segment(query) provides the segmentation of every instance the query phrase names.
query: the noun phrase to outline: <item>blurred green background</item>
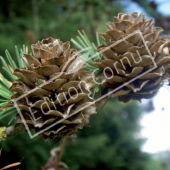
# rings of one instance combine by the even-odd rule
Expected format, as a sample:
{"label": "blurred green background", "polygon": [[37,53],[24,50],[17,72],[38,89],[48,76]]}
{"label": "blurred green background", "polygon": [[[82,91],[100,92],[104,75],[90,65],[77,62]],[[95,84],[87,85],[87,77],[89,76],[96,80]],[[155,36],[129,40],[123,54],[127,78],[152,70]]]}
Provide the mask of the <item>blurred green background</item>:
{"label": "blurred green background", "polygon": [[[146,0],[123,1],[105,0],[70,0],[66,1],[62,0],[10,0],[0,1],[0,55],[5,56],[4,52],[7,48],[14,57],[14,47],[16,44],[19,48],[25,43],[30,49],[30,45],[38,40],[48,37],[58,38],[63,41],[67,41],[77,36],[77,30],[85,30],[91,41],[95,41],[95,32],[105,31],[107,28],[105,23],[112,20],[120,12],[126,11],[126,7],[135,2],[141,7],[145,7],[146,13],[150,16],[154,16],[161,26],[168,32],[169,27],[163,22],[168,20],[167,18],[162,16],[156,9],[153,3]],[[117,101],[117,99],[113,99],[107,103],[107,105],[98,111],[98,114],[91,117],[89,125],[82,130],[79,130],[75,142],[69,141],[65,149],[63,157],[63,161],[69,166],[70,170],[150,170],[154,169],[159,170],[170,170],[168,159],[156,159],[151,155],[142,152],[141,147],[145,140],[137,137],[137,135],[141,128],[139,125],[139,121],[144,110],[145,109],[141,107],[139,102],[131,102],[128,104],[123,104]],[[50,156],[50,151],[53,147],[50,143],[44,141],[38,137],[31,140],[26,132],[20,134],[5,141],[0,143],[0,148],[2,148],[2,154],[0,158],[0,168],[8,164],[20,161],[22,163],[19,169],[24,170],[38,170],[45,165]],[[0,122],[0,126],[7,125],[9,120],[7,118]]]}

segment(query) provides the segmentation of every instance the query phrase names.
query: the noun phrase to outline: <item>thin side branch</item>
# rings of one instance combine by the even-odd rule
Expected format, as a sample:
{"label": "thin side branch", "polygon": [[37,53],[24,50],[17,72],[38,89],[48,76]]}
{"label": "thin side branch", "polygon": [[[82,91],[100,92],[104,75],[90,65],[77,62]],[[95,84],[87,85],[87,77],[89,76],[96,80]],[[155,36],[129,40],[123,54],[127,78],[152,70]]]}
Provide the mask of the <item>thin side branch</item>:
{"label": "thin side branch", "polygon": [[57,155],[56,169],[57,170],[59,170],[59,168],[62,156],[64,149],[65,146],[68,139],[68,137],[65,137],[63,140],[63,141],[60,146],[60,149]]}

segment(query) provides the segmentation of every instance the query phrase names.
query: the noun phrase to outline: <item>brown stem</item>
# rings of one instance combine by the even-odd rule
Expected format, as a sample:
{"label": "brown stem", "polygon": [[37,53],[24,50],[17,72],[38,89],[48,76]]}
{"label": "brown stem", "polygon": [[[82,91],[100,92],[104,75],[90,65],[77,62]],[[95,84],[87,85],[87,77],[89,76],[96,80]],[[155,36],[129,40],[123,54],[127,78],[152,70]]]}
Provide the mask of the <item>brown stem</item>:
{"label": "brown stem", "polygon": [[56,168],[54,169],[59,170],[59,165],[61,161],[62,156],[64,149],[65,146],[68,139],[68,137],[65,137],[63,140],[63,141],[60,146],[60,149],[57,155]]}
{"label": "brown stem", "polygon": [[33,14],[34,28],[34,30],[37,36],[39,33],[39,14],[38,16],[39,10],[39,4],[37,0],[32,0]]}
{"label": "brown stem", "polygon": [[108,101],[110,98],[105,98],[101,100],[96,103],[96,108],[99,109],[105,106],[105,105]]}
{"label": "brown stem", "polygon": [[34,30],[36,35],[39,35],[39,30],[40,32],[39,25],[39,11],[40,7],[44,1],[43,0],[39,1],[41,0],[32,0],[32,4],[33,14]]}

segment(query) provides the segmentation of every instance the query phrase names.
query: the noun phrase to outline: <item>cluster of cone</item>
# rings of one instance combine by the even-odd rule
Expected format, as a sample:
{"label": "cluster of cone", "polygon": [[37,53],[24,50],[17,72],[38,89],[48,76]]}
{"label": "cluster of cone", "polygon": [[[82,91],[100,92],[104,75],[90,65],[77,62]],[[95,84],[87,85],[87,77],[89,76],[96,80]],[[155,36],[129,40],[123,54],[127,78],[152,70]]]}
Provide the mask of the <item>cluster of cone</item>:
{"label": "cluster of cone", "polygon": [[[84,71],[87,65],[80,60],[80,53],[73,49],[70,49],[70,43],[66,42],[64,43],[57,39],[48,38],[41,41],[34,45],[32,45],[33,55],[25,54],[23,58],[28,68],[15,69],[14,75],[20,78],[14,82],[10,89],[12,91],[16,92],[12,97],[13,100],[25,94],[29,94],[23,97],[18,101],[18,105],[26,122],[30,128],[38,132],[58,121],[59,123],[47,130],[41,134],[43,138],[50,138],[70,136],[75,133],[78,129],[83,127],[90,115],[96,112],[96,108],[93,100],[90,96],[94,83],[91,74]],[[108,31],[101,33],[101,37],[105,40],[106,44],[98,47],[97,51],[103,53],[103,58],[99,60],[94,61],[94,65],[99,65],[105,72],[98,73],[97,77],[102,80],[101,90],[103,95],[125,84],[119,91],[108,97],[118,96],[120,101],[127,102],[130,100],[140,100],[144,98],[150,98],[156,94],[158,90],[162,85],[164,81],[169,79],[170,58],[169,51],[170,44],[169,37],[162,37],[160,36],[163,31],[161,27],[154,27],[154,19],[147,21],[145,16],[143,14],[139,15],[137,13],[125,14],[120,13],[117,17],[114,18],[115,23],[108,23]],[[143,75],[129,84],[125,83],[140,75]],[[19,115],[17,115],[17,123],[23,123]],[[34,122],[30,113],[30,107],[35,119]],[[132,34],[139,29],[140,33]],[[42,109],[45,110],[45,114],[42,113]],[[83,109],[87,104],[89,106]],[[149,72],[146,70],[152,70]],[[33,88],[34,90],[30,92]]]}
{"label": "cluster of cone", "polygon": [[97,51],[103,53],[104,56],[102,60],[94,62],[94,65],[97,65],[105,69],[105,72],[100,73],[99,77],[101,77],[102,81],[102,85],[103,89],[102,92],[107,93],[116,89],[122,86],[120,90],[109,96],[111,97],[118,96],[119,100],[125,102],[132,100],[140,100],[144,98],[147,99],[153,97],[157,93],[158,89],[162,86],[163,82],[168,80],[170,78],[169,74],[170,64],[170,53],[169,55],[170,40],[168,36],[162,37],[160,36],[164,30],[159,27],[154,27],[154,19],[146,20],[146,16],[142,14],[135,13],[125,14],[120,13],[117,17],[114,18],[114,22],[107,23],[109,30],[101,33],[101,37],[103,38],[107,45],[102,45],[97,48]]}

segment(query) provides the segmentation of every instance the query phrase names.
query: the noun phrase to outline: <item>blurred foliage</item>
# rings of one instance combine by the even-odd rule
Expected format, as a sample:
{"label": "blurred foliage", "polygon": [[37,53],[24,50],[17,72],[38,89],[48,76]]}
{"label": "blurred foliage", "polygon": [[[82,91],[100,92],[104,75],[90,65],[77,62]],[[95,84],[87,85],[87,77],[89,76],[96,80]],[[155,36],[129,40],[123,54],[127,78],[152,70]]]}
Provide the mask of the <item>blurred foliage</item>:
{"label": "blurred foliage", "polygon": [[[63,160],[70,168],[70,170],[96,170],[100,168],[110,170],[134,170],[143,170],[143,168],[150,159],[149,155],[141,152],[140,148],[143,143],[143,139],[138,139],[135,135],[140,129],[139,122],[142,110],[140,108],[137,104],[132,102],[128,104],[119,103],[115,98],[106,104],[106,106],[99,110],[98,115],[92,116],[89,126],[84,128],[83,130],[79,130],[75,142],[69,141],[65,149]],[[8,164],[17,161],[23,160],[21,165],[21,169],[31,170],[38,170],[38,168],[44,165],[50,155],[50,150],[52,147],[49,141],[45,143],[40,137],[30,140],[28,134],[24,133],[18,135],[3,142],[1,142],[1,146],[3,149],[1,167],[5,164]]]}
{"label": "blurred foliage", "polygon": [[[16,61],[14,46],[18,45],[19,48],[24,43],[30,47],[30,44],[42,39],[50,36],[55,38],[59,38],[63,41],[67,41],[73,38],[75,39],[77,34],[77,30],[85,30],[91,41],[95,42],[96,35],[96,31],[100,32],[106,30],[106,22],[113,20],[113,16],[120,12],[123,12],[123,7],[113,0],[105,0],[101,1],[97,0],[70,0],[66,1],[62,0],[32,0],[28,1],[22,0],[6,0],[0,2],[0,55],[5,56],[4,52],[6,48],[9,50],[14,61]],[[70,141],[67,145],[64,154],[63,161],[67,163],[71,170],[96,170],[100,169],[113,170],[149,170],[154,169],[161,170],[162,164],[157,161],[152,160],[149,155],[141,152],[140,149],[144,141],[136,136],[140,129],[139,122],[142,111],[137,103],[130,103],[126,105],[118,102],[115,98],[103,108],[99,110],[98,114],[91,117],[91,121],[88,127],[78,131],[77,138],[74,143]],[[18,169],[27,170],[38,170],[43,166],[44,166],[50,156],[50,151],[53,147],[50,142],[46,142],[38,137],[31,140],[26,132],[20,134],[5,141],[0,143],[0,148],[2,147],[3,151],[0,160],[0,167],[16,162],[21,161],[21,165]],[[2,121],[0,121],[0,126],[5,126],[11,119],[7,117]],[[159,165],[155,167],[155,162]],[[6,57],[3,58],[8,62]]]}
{"label": "blurred foliage", "polygon": [[[40,168],[44,165],[46,161],[50,156],[50,151],[52,148],[52,146],[48,143],[44,142],[40,137],[35,138],[31,140],[27,133],[26,132],[22,132],[24,133],[21,133],[16,136],[6,140],[6,141],[1,142],[0,146],[2,149],[2,154],[0,160],[0,167],[16,162],[20,162],[21,160],[21,164],[18,168],[22,170],[40,170]],[[11,168],[11,170],[16,170],[16,168]]]}
{"label": "blurred foliage", "polygon": [[156,10],[159,8],[159,4],[160,5],[167,2],[166,0],[164,1],[159,1],[161,2],[154,0],[131,0],[134,2],[138,4],[142,7],[143,7],[143,11],[144,9],[145,11],[148,15],[153,17],[155,20],[155,25],[163,28],[164,30],[164,34],[169,34],[170,32],[170,16],[164,16],[163,13],[162,14],[160,10]]}
{"label": "blurred foliage", "polygon": [[70,142],[66,147],[64,155],[64,162],[69,165],[71,170],[93,170],[97,169],[118,170],[143,170],[145,165],[150,159],[149,155],[141,152],[140,148],[144,141],[145,140],[135,137],[140,128],[139,126],[139,122],[142,110],[140,108],[136,103],[130,102],[129,104],[125,104],[121,103],[114,99],[111,99],[102,109],[98,110],[98,115],[92,116],[89,127],[84,128],[83,130],[78,133],[75,143]]}
{"label": "blurred foliage", "polygon": [[4,49],[8,48],[9,51],[12,51],[14,45],[18,45],[34,43],[38,40],[51,36],[55,38],[59,38],[63,41],[68,41],[77,34],[77,30],[85,29],[88,35],[92,37],[92,40],[95,36],[96,30],[100,31],[105,29],[106,27],[105,23],[110,20],[113,20],[113,16],[118,14],[118,12],[124,9],[119,5],[115,6],[111,0],[100,1],[96,0],[83,0],[85,1],[77,0],[70,0],[66,1],[62,0],[29,0],[31,1],[17,0],[13,1],[9,0],[1,1],[0,8],[1,13],[0,18],[0,52],[1,56],[4,52]]}

